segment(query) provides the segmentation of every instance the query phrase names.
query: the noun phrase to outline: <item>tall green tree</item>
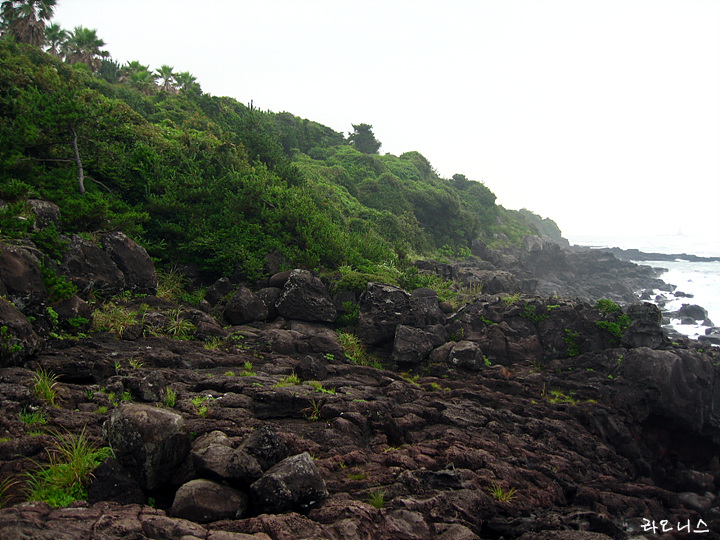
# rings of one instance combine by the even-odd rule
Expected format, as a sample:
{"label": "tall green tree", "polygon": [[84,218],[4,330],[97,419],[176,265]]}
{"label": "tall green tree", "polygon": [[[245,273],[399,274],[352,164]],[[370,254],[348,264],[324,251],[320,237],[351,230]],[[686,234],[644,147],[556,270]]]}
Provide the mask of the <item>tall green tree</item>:
{"label": "tall green tree", "polygon": [[366,154],[377,154],[381,145],[380,141],[377,140],[372,130],[372,125],[363,123],[357,125],[353,124],[354,132],[349,137],[350,143],[359,151]]}
{"label": "tall green tree", "polygon": [[3,32],[11,35],[16,41],[42,47],[45,40],[45,22],[52,18],[56,0],[5,0],[0,7],[0,11],[3,21]]}
{"label": "tall green tree", "polygon": [[109,52],[102,50],[106,43],[97,36],[97,30],[86,28],[78,25],[72,32],[65,43],[63,49],[66,61],[71,64],[82,63],[88,66],[92,72],[97,72],[101,64],[101,58],[109,57]]}

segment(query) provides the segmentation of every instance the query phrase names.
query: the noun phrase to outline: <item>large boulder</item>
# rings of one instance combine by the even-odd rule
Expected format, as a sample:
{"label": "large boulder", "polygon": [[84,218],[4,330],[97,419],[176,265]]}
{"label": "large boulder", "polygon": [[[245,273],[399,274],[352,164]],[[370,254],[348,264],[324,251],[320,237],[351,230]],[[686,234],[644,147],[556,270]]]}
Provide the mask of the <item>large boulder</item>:
{"label": "large boulder", "polygon": [[258,461],[241,449],[235,449],[222,443],[211,443],[192,450],[191,454],[195,470],[201,475],[210,478],[228,482],[239,487],[246,487],[259,478],[263,472]]}
{"label": "large boulder", "polygon": [[311,505],[327,498],[328,492],[325,483],[309,453],[305,452],[285,459],[268,470],[261,478],[251,485],[251,493],[257,509],[262,512],[269,513],[279,513],[307,508]]}
{"label": "large boulder", "polygon": [[392,285],[374,282],[370,282],[361,296],[359,302],[358,337],[366,344],[376,346],[394,342],[396,327],[401,324],[412,324],[412,317],[410,295],[402,289]]}
{"label": "large boulder", "polygon": [[40,260],[34,251],[21,247],[4,244],[0,244],[0,294],[4,295],[19,309],[23,311],[35,308],[43,303],[47,298],[47,293],[40,269]]}
{"label": "large boulder", "polygon": [[441,326],[434,327],[432,330],[417,328],[404,325],[398,325],[396,329],[392,355],[393,360],[399,364],[416,365],[425,360],[431,351],[442,344],[447,340],[447,331]]}
{"label": "large boulder", "polygon": [[153,295],[157,292],[158,278],[153,262],[145,249],[122,232],[116,231],[104,235],[102,239],[103,247],[124,276],[125,288],[133,293]]}
{"label": "large boulder", "polygon": [[263,321],[267,319],[269,314],[268,310],[263,301],[247,287],[241,286],[231,297],[223,313],[224,318],[232,325],[240,325],[255,321]]}
{"label": "large boulder", "polygon": [[446,323],[446,316],[440,308],[438,296],[437,292],[432,289],[426,288],[420,288],[415,290],[411,294],[410,301],[413,320],[413,326],[422,327],[433,325],[441,325]]}
{"label": "large boulder", "polygon": [[238,519],[244,516],[248,507],[248,499],[246,495],[231,487],[213,481],[202,479],[196,479],[188,482],[180,487],[176,493],[170,512],[171,516],[182,518],[200,523],[204,523],[226,519]]}
{"label": "large boulder", "polygon": [[125,286],[125,276],[112,259],[109,253],[93,243],[77,235],[73,235],[71,242],[63,257],[62,266],[63,274],[76,285],[80,294],[86,297],[91,292],[98,293],[103,296],[110,296],[122,292]]}
{"label": "large boulder", "polygon": [[331,297],[321,280],[313,276],[309,271],[297,269],[291,272],[289,277],[283,288],[282,293],[276,304],[277,310],[280,315],[288,319],[293,319],[311,322],[333,322],[337,316],[337,312]]}
{"label": "large boulder", "polygon": [[287,457],[288,457],[287,449],[282,439],[268,426],[264,425],[247,436],[243,441],[239,449],[240,449],[256,459],[261,466],[263,470],[267,470]]}
{"label": "large boulder", "polygon": [[716,444],[720,444],[720,380],[717,367],[713,363],[710,356],[692,350],[655,350],[643,347],[628,350],[621,359],[616,373],[632,383],[626,387],[619,388],[617,401],[638,414],[651,415],[657,418],[662,418],[669,425],[680,426],[684,429],[711,437]]}
{"label": "large boulder", "polygon": [[60,210],[58,205],[49,201],[37,199],[28,199],[28,204],[35,217],[34,225],[34,229],[38,230],[53,226],[59,232],[61,231]]}
{"label": "large boulder", "polygon": [[19,365],[27,358],[40,350],[42,341],[34,332],[32,325],[23,313],[18,310],[13,304],[4,299],[0,298],[0,366]]}
{"label": "large boulder", "polygon": [[188,455],[190,448],[190,439],[186,432],[183,418],[177,413],[154,406],[130,403],[122,405],[114,410],[103,426],[105,436],[113,450],[119,463],[129,470],[138,481],[143,489],[151,490],[160,487],[169,480]]}
{"label": "large boulder", "polygon": [[656,305],[644,302],[631,305],[627,309],[627,314],[630,318],[631,322],[622,337],[623,345],[630,347],[649,347],[655,349],[669,342],[661,326],[662,324],[662,312]]}

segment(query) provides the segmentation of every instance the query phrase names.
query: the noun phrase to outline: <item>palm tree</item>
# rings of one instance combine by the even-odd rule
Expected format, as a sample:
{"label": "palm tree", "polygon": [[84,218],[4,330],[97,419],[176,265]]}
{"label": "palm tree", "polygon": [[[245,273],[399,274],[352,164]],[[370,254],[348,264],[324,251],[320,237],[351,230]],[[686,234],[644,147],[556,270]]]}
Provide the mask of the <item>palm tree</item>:
{"label": "palm tree", "polygon": [[63,47],[66,61],[71,64],[80,63],[86,64],[93,72],[98,70],[101,62],[99,57],[108,57],[109,53],[100,49],[107,43],[98,37],[96,29],[89,29],[81,26],[77,26],[70,35]]}
{"label": "palm tree", "polygon": [[167,65],[163,65],[156,71],[156,75],[162,80],[161,89],[167,92],[172,92],[176,90],[175,83],[175,77],[176,75],[173,71],[173,67]]}
{"label": "palm tree", "polygon": [[154,88],[156,76],[149,70],[149,66],[141,64],[139,61],[130,61],[121,70],[120,82],[129,83],[130,85],[146,94],[150,94]]}
{"label": "palm tree", "polygon": [[2,17],[4,33],[10,34],[16,41],[42,47],[45,40],[45,21],[49,21],[52,17],[55,6],[57,0],[4,0],[0,8],[0,13]]}
{"label": "palm tree", "polygon": [[182,90],[187,91],[195,88],[199,89],[200,85],[196,81],[196,77],[186,71],[179,73],[175,74],[175,80]]}
{"label": "palm tree", "polygon": [[61,56],[60,52],[64,46],[69,37],[69,33],[57,24],[53,23],[45,28],[45,43],[48,47],[46,51],[56,56]]}

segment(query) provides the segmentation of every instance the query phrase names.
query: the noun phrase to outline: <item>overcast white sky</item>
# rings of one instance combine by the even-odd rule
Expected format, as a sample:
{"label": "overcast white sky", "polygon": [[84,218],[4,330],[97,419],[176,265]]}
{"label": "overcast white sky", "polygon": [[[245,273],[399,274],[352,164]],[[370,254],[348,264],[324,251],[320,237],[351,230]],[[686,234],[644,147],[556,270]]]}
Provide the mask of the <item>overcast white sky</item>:
{"label": "overcast white sky", "polygon": [[720,239],[720,0],[203,0],[59,0],[54,20],[66,29],[79,25],[96,29],[114,59],[122,63],[136,59],[154,69],[165,63],[195,75],[205,92],[232,97],[271,111],[286,111],[348,133],[356,123],[371,123],[385,153],[421,152],[445,178],[457,173],[485,182],[506,208],[527,208],[556,221],[568,238],[589,234],[702,234]]}

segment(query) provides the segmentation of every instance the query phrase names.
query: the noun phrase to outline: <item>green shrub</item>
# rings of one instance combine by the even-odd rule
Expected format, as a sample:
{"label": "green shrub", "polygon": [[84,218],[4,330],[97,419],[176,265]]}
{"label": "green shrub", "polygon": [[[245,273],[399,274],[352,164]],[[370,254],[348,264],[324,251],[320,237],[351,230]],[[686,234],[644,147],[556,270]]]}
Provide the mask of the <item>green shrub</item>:
{"label": "green shrub", "polygon": [[58,274],[51,265],[47,264],[43,261],[40,265],[41,276],[51,302],[59,302],[70,298],[77,293],[77,288],[72,282],[67,280],[64,276]]}

